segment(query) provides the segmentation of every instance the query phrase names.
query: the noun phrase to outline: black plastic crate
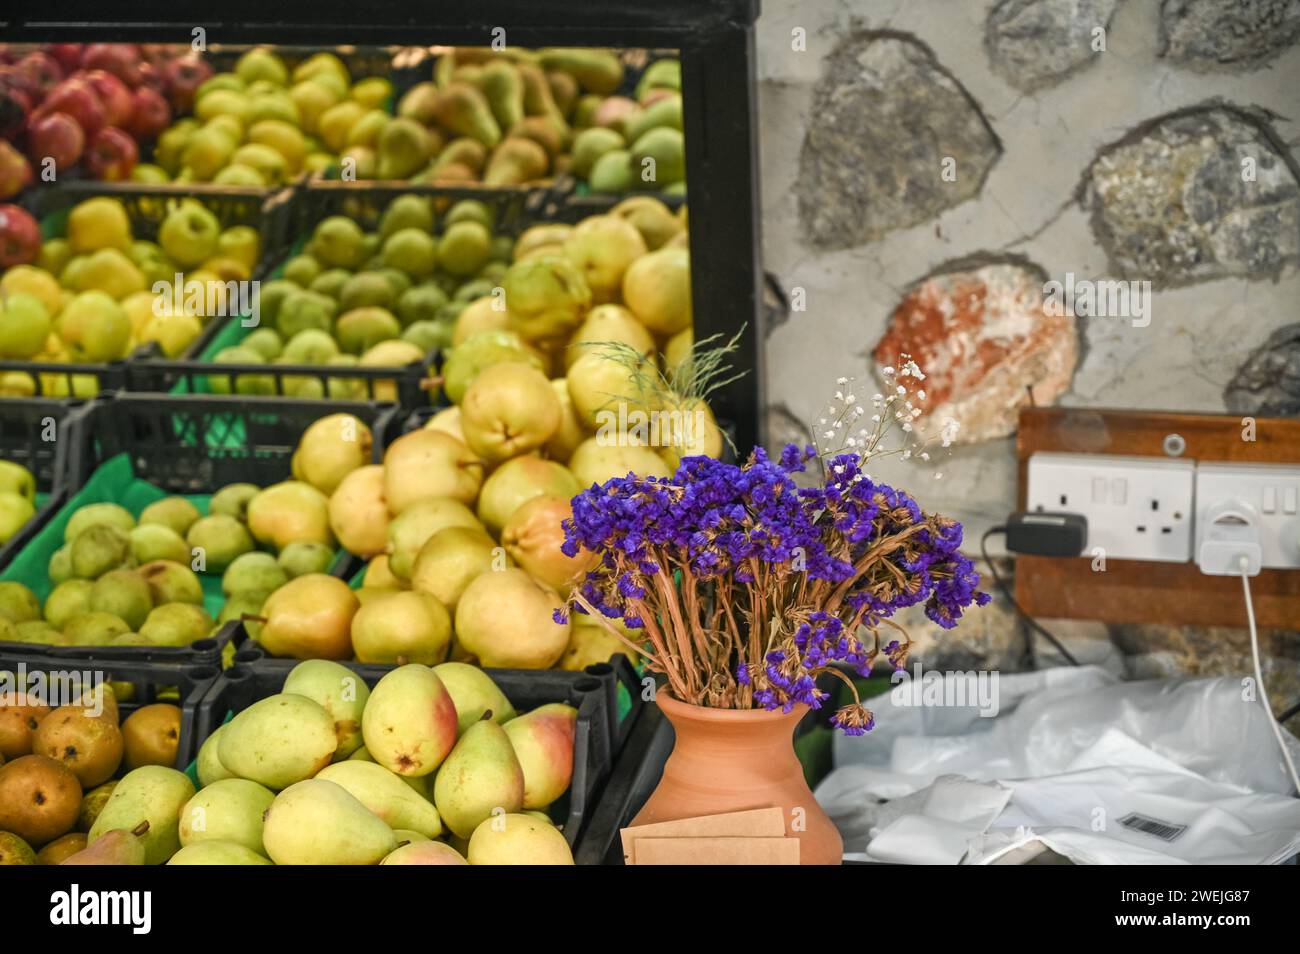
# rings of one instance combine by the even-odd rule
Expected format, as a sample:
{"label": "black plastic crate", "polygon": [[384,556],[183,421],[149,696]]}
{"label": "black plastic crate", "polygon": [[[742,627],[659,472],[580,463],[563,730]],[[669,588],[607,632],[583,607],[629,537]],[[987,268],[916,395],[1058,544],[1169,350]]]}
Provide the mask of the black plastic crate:
{"label": "black plastic crate", "polygon": [[261,188],[200,183],[169,183],[105,182],[89,180],[73,180],[50,185],[38,185],[24,191],[20,202],[46,227],[48,217],[64,214],[79,203],[95,197],[109,197],[121,202],[131,223],[133,238],[155,241],[166,215],[184,199],[197,199],[215,215],[223,229],[242,224],[256,228],[261,238],[261,265],[254,270],[254,277],[286,252],[292,237],[288,229],[294,189],[292,185]]}
{"label": "black plastic crate", "polygon": [[[373,437],[372,460],[379,463],[388,444],[401,434],[396,409],[391,405],[357,402],[332,404],[274,399],[124,394],[86,404],[70,413],[61,453],[66,454],[60,493],[24,529],[22,545],[0,551],[0,570],[65,507],[102,464],[124,452],[135,476],[171,494],[210,494],[230,483],[249,482],[264,486],[290,479],[292,455],[302,431],[314,421],[331,413],[351,413],[370,426]],[[225,624],[215,635],[180,647],[130,646],[52,646],[0,641],[0,651],[24,657],[29,651],[65,660],[102,661],[147,661],[182,667],[198,664],[219,665],[227,643],[244,639],[242,626],[236,621]],[[332,572],[349,580],[362,566],[362,560],[343,551]]]}
{"label": "black plastic crate", "polygon": [[366,180],[348,181],[312,179],[303,186],[295,204],[293,229],[295,236],[305,236],[311,233],[319,222],[332,215],[342,215],[352,219],[365,231],[373,231],[378,228],[383,211],[397,197],[408,194],[425,196],[432,201],[436,212],[441,213],[457,201],[471,199],[483,202],[492,208],[495,220],[493,234],[517,235],[529,226],[550,218],[562,204],[563,193],[547,187],[493,187],[477,185],[449,186],[390,180]]}
{"label": "black plastic crate", "polygon": [[14,537],[0,547],[0,566],[6,565],[13,554],[23,547],[38,530],[43,518],[58,508],[66,497],[67,452],[70,445],[67,425],[72,409],[70,405],[56,400],[31,398],[27,399],[0,399],[0,459],[21,465],[30,471],[35,478],[38,495],[44,495],[35,515]]}
{"label": "black plastic crate", "polygon": [[[135,687],[132,698],[118,702],[119,714],[123,720],[141,707],[160,701],[168,701],[180,707],[182,716],[176,767],[183,771],[196,756],[201,738],[198,728],[202,704],[220,673],[216,666],[201,664],[181,666],[144,660],[72,660],[41,654],[8,652],[0,643],[0,672],[12,673],[21,681],[21,675],[43,674],[47,686],[57,689],[61,702],[69,701],[77,695],[69,689],[78,682],[83,689],[105,682],[129,682]],[[175,688],[178,692],[177,699],[163,698],[164,691]]]}
{"label": "black plastic crate", "polygon": [[[605,666],[578,673],[549,670],[484,670],[521,713],[549,703],[566,703],[578,709],[575,737],[573,773],[569,792],[554,805],[568,843],[573,847],[595,807],[597,795],[612,768],[614,749],[611,703],[618,679],[612,668]],[[300,661],[267,657],[254,645],[239,650],[234,664],[211,685],[198,714],[198,738],[205,739],[232,714],[260,699],[280,692],[289,673]],[[372,687],[395,666],[341,662]]]}
{"label": "black plastic crate", "polygon": [[212,493],[229,483],[248,482],[263,486],[288,479],[294,450],[303,431],[317,419],[335,413],[350,413],[369,425],[374,439],[373,460],[380,463],[387,444],[400,435],[398,415],[392,405],[369,402],[334,402],[230,396],[124,393],[86,406],[74,414],[68,462],[70,479],[81,485],[102,462],[121,453],[127,453],[136,475],[172,494]]}

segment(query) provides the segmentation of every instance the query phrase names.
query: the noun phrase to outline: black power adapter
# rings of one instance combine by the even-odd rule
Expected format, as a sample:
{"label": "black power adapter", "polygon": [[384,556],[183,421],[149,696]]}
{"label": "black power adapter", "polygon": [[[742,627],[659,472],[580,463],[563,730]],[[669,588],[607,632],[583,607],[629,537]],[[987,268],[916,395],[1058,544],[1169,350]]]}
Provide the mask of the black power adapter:
{"label": "black power adapter", "polygon": [[1007,550],[1014,553],[1058,557],[1078,557],[1086,546],[1088,529],[1086,517],[1079,513],[1056,512],[1015,512],[1009,516],[1005,526],[1005,542]]}

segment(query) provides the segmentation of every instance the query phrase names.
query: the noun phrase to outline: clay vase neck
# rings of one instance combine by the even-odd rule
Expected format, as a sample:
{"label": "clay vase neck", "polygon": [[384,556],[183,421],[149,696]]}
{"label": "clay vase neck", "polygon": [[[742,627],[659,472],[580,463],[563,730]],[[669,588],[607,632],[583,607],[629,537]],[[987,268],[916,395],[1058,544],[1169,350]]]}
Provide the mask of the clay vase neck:
{"label": "clay vase neck", "polygon": [[806,783],[792,743],[793,730],[808,708],[800,704],[788,714],[779,711],[714,709],[684,703],[660,691],[656,701],[675,731],[676,740],[659,784],[631,824],[638,825],[773,806],[782,807],[787,836],[799,838],[801,864],[841,864],[843,847],[839,832],[818,805]]}

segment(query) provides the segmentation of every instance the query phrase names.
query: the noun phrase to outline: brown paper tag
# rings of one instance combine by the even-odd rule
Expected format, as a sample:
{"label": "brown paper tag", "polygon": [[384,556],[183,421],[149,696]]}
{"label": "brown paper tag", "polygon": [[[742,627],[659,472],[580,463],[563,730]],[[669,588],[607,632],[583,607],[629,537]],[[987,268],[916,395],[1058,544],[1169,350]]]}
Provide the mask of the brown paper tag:
{"label": "brown paper tag", "polygon": [[682,819],[626,828],[620,831],[625,864],[637,864],[636,844],[639,839],[650,838],[721,837],[736,838],[740,837],[781,838],[786,834],[782,808],[772,807]]}
{"label": "brown paper tag", "polygon": [[798,838],[728,837],[681,837],[677,838],[641,838],[636,841],[636,863],[640,865],[799,865],[799,843]]}

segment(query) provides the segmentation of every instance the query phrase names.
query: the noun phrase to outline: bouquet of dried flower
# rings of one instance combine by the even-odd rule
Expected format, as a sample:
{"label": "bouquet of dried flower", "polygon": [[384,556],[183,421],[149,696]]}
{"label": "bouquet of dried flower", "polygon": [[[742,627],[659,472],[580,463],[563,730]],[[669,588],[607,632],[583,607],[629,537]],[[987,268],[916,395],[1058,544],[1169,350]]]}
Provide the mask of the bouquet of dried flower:
{"label": "bouquet of dried flower", "polygon": [[[645,639],[629,641],[617,627],[609,628],[646,659],[650,670],[664,675],[669,691],[682,702],[709,707],[791,709],[798,702],[817,708],[828,698],[815,682],[826,671],[853,685],[843,668],[867,677],[881,652],[897,667],[904,665],[909,644],[906,633],[889,619],[898,609],[922,603],[929,618],[949,629],[968,607],[989,602],[971,561],[961,554],[962,524],[935,514],[925,514],[909,495],[872,480],[863,465],[880,453],[926,454],[912,430],[915,409],[901,389],[872,398],[873,416],[856,403],[849,379],[840,379],[836,400],[818,423],[817,441],[829,450],[789,445],[775,462],[757,447],[742,466],[699,456],[685,458],[672,478],[616,477],[575,497],[563,548],[570,557],[585,549],[599,556],[598,564],[573,590],[570,599],[579,611],[618,620]],[[872,728],[873,715],[858,701],[837,711],[833,723],[852,735]],[[792,477],[816,457],[822,460],[826,476],[819,486],[800,488]],[[908,435],[898,451],[883,451],[883,436],[893,429]],[[908,360],[885,376],[922,373]],[[943,443],[950,443],[952,425],[945,421]],[[881,628],[892,630],[882,646]]]}

